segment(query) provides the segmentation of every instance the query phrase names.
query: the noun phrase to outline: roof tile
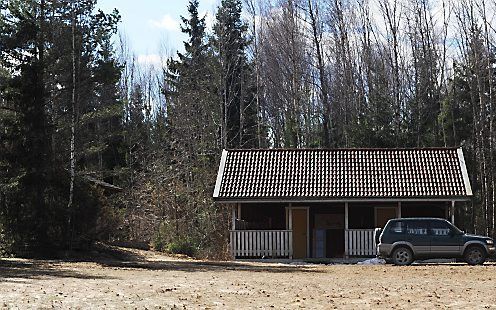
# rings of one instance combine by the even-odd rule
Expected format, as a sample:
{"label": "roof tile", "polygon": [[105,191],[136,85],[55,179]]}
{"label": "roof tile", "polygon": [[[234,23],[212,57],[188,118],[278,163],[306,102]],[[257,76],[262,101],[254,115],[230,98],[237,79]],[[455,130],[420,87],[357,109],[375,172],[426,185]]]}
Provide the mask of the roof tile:
{"label": "roof tile", "polygon": [[319,199],[372,198],[417,198],[426,197],[443,198],[468,196],[456,148],[440,148],[438,149],[344,149],[329,150],[313,149],[273,150],[230,150],[226,152],[227,156],[221,174],[219,191],[215,197],[217,199],[285,199],[302,198]]}

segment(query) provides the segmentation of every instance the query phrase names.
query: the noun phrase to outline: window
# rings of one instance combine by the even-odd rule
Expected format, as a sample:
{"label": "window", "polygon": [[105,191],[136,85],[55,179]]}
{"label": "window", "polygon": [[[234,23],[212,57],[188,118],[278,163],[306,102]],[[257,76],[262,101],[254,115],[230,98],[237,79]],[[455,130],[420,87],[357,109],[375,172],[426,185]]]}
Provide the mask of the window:
{"label": "window", "polygon": [[451,230],[451,228],[449,224],[443,221],[433,221],[431,224],[430,233],[431,235],[440,236],[446,236],[450,234]]}
{"label": "window", "polygon": [[391,225],[390,230],[391,233],[395,233],[400,234],[405,232],[405,228],[404,222],[400,221],[395,221],[397,222],[393,222],[389,225]]}
{"label": "window", "polygon": [[407,221],[407,226],[406,231],[407,229],[407,234],[414,235],[427,235],[428,233],[428,223],[423,221],[409,221],[408,223]]}

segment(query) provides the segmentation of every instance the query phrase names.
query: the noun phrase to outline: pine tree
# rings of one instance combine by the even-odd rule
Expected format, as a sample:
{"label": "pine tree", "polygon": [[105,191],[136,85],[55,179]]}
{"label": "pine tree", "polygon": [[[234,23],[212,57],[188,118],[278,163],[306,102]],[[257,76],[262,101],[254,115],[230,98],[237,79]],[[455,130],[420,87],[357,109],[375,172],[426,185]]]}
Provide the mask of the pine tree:
{"label": "pine tree", "polygon": [[[108,107],[116,103],[116,83],[119,70],[112,58],[109,38],[115,31],[119,18],[117,12],[109,15],[94,11],[96,0],[79,1],[71,7],[64,1],[29,0],[1,2],[0,37],[0,55],[1,67],[12,73],[1,86],[2,101],[9,113],[0,113],[3,132],[0,143],[3,149],[1,162],[7,169],[1,174],[0,187],[3,207],[0,216],[6,234],[13,243],[14,249],[29,245],[48,250],[52,247],[65,247],[75,238],[90,241],[99,205],[97,196],[82,177],[76,177],[73,183],[69,175],[69,168],[74,162],[74,176],[80,176],[89,161],[81,156],[86,138],[94,139],[95,123],[103,124],[101,116],[109,114]],[[75,154],[79,156],[73,161],[69,160],[71,140],[76,142]],[[115,129],[101,128],[100,133]],[[75,203],[69,203],[72,197]],[[70,122],[72,115],[75,121]],[[74,185],[73,191],[68,189]]]}

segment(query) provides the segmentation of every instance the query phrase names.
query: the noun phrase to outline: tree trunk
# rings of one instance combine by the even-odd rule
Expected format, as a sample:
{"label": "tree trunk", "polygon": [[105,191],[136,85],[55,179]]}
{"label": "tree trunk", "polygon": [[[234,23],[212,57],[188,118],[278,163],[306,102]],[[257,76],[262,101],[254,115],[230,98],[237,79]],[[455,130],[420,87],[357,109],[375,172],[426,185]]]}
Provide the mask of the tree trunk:
{"label": "tree trunk", "polygon": [[75,40],[75,36],[76,20],[74,2],[72,4],[72,85],[71,108],[71,121],[70,128],[71,132],[70,149],[70,170],[69,199],[67,209],[68,207],[68,218],[69,240],[69,248],[72,249],[72,236],[73,232],[72,225],[73,202],[74,194],[75,172],[76,167],[75,166],[75,116],[76,94],[76,61]]}

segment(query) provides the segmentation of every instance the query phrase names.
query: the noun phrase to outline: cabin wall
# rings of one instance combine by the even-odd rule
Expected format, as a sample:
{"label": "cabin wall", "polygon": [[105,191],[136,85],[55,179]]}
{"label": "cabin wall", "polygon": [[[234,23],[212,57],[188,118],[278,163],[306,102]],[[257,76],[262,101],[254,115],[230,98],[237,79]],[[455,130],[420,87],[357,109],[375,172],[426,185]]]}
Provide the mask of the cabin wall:
{"label": "cabin wall", "polygon": [[344,249],[345,207],[345,203],[315,203],[313,204],[309,204],[309,221],[310,227],[309,231],[310,257],[324,258],[339,257],[343,257]]}
{"label": "cabin wall", "polygon": [[408,218],[409,217],[429,217],[446,218],[447,220],[447,215],[446,211],[449,206],[451,202],[432,202],[426,201],[428,202],[402,202],[402,217]]}
{"label": "cabin wall", "polygon": [[[308,210],[308,235],[307,243],[308,247],[307,256],[315,258],[325,258],[346,257],[345,249],[346,245],[345,239],[346,231],[345,206],[344,202],[334,203],[247,203],[241,204],[240,220],[236,221],[236,230],[282,230],[289,229],[288,208]],[[389,218],[404,217],[436,217],[449,219],[449,213],[450,201],[442,202],[424,201],[426,202],[401,202],[401,208],[399,202],[348,202],[348,230],[370,230],[383,225]]]}
{"label": "cabin wall", "polygon": [[240,216],[242,223],[239,228],[248,229],[273,230],[281,230],[286,229],[286,210],[287,204],[279,203],[250,203],[248,204],[241,204],[241,216]]}
{"label": "cabin wall", "polygon": [[349,216],[348,221],[348,229],[372,229],[376,227],[375,220],[375,212],[374,208],[379,207],[387,207],[396,208],[397,203],[393,203],[385,202],[386,203],[378,202],[350,202],[348,205],[348,212]]}

